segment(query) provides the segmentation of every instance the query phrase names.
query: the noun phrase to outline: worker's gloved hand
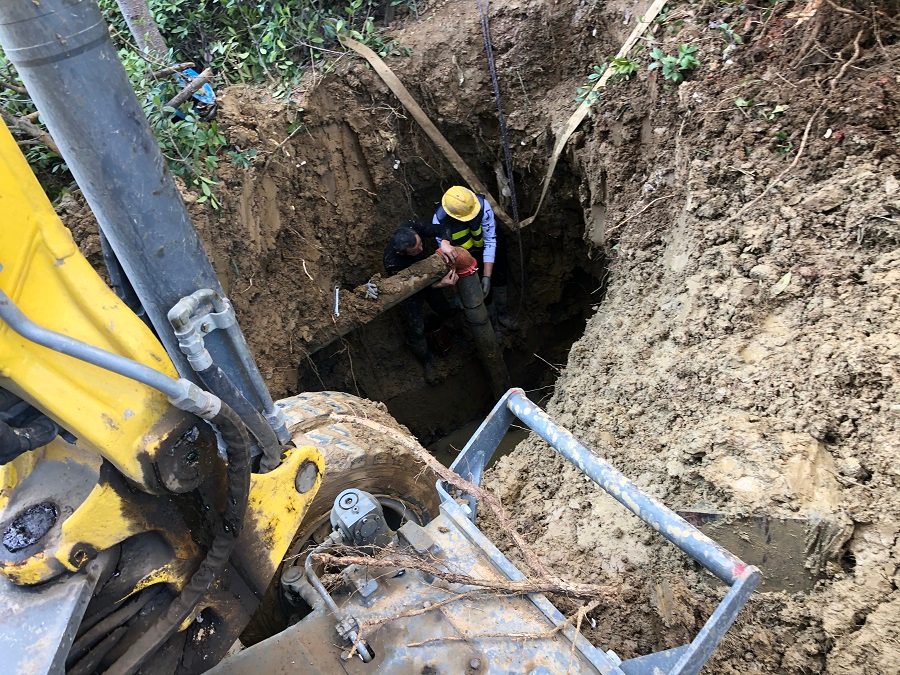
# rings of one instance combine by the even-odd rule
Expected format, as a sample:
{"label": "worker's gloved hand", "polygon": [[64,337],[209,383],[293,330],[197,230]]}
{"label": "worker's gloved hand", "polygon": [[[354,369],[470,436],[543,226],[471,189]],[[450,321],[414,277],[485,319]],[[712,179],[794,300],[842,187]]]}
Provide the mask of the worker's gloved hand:
{"label": "worker's gloved hand", "polygon": [[368,281],[364,286],[366,290],[366,297],[373,299],[377,299],[379,291],[378,286],[372,281]]}
{"label": "worker's gloved hand", "polygon": [[491,277],[487,276],[482,277],[482,286],[483,294],[486,299],[489,294],[491,289]]}

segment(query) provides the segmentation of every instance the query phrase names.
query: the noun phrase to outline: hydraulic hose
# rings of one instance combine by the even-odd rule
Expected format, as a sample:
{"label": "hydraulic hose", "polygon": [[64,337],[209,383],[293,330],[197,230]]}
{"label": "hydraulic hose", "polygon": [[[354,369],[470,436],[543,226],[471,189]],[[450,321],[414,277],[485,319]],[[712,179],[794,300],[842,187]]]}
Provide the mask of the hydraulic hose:
{"label": "hydraulic hose", "polygon": [[42,415],[22,427],[14,427],[0,420],[0,466],[5,465],[24,453],[44,446],[51,442],[59,434],[59,428],[52,420]]}
{"label": "hydraulic hose", "polygon": [[96,624],[88,630],[76,640],[70,649],[66,659],[66,667],[69,671],[94,647],[113,631],[123,625],[136,614],[161,591],[161,585],[155,585],[145,589],[131,602],[124,605]]}
{"label": "hydraulic hose", "polygon": [[[339,531],[335,530],[330,537],[316,547],[307,555],[304,565],[305,576],[315,590],[324,601],[329,610],[338,622],[339,629],[345,621],[339,608],[316,574],[314,567],[314,557],[319,554],[343,540]],[[364,640],[358,640],[360,634],[355,629],[351,629],[347,636],[351,642],[356,645],[356,650],[365,663],[371,662],[373,656]],[[351,621],[355,621],[351,616]]]}
{"label": "hydraulic hose", "polygon": [[86,362],[144,384],[165,394],[172,405],[208,420],[219,411],[220,400],[184,378],[177,380],[148,366],[38,325],[25,316],[4,291],[0,290],[0,319],[15,332],[24,338],[49,349]]}
{"label": "hydraulic hose", "polygon": [[178,381],[154,369],[137,362],[43,327],[27,318],[4,291],[0,290],[0,318],[14,331],[26,339],[52,350],[81,360],[140,382],[160,391],[170,397],[177,397],[182,393]]}
{"label": "hydraulic hose", "polygon": [[196,372],[206,388],[219,397],[235,411],[254,437],[263,453],[260,465],[260,473],[266,473],[276,468],[280,464],[281,445],[273,429],[259,411],[250,404],[233,382],[217,365],[213,364],[209,367]]}
{"label": "hydraulic hose", "polygon": [[133,675],[151,655],[171,637],[188,618],[224,568],[234,548],[244,519],[250,489],[249,452],[250,441],[242,421],[227,404],[223,403],[219,412],[209,421],[219,429],[226,448],[227,458],[227,490],[224,511],[217,526],[217,531],[205,558],[186,586],[161,617],[106,671],[106,675]]}
{"label": "hydraulic hose", "polygon": [[[279,446],[290,441],[290,433],[287,429],[282,410],[276,407],[256,365],[249,347],[236,321],[233,306],[225,297],[212,289],[204,288],[182,298],[169,310],[167,317],[178,340],[181,351],[188,357],[188,361],[194,371],[198,372],[206,367],[203,362],[212,363],[212,356],[205,347],[205,338],[192,324],[191,317],[204,303],[209,303],[216,314],[227,314],[230,321],[225,328],[232,347],[245,373],[249,377],[253,392],[260,403],[264,418],[273,429],[279,442]],[[251,405],[256,409],[251,396],[234,385]],[[236,409],[235,404],[228,402]],[[280,449],[276,456],[280,457]]]}

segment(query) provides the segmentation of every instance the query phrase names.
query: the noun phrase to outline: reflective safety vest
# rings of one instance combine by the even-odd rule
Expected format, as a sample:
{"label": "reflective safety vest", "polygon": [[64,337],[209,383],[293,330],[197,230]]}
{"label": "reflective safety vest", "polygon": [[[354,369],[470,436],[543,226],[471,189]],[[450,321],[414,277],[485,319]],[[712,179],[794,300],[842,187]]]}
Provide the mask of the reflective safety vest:
{"label": "reflective safety vest", "polygon": [[448,214],[442,206],[438,208],[436,216],[442,227],[449,227],[451,234],[453,246],[459,246],[468,249],[484,247],[483,229],[481,224],[484,212],[484,198],[480,195],[476,195],[480,206],[479,214],[473,219],[467,222],[459,221]]}

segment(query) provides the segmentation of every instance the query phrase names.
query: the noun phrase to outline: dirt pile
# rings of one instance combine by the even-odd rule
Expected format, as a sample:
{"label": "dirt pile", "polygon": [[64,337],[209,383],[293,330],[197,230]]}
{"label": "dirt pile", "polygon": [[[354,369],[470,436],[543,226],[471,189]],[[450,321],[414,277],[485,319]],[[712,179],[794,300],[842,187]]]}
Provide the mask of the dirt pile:
{"label": "dirt pile", "polygon": [[[667,53],[686,43],[699,45],[700,70],[677,88],[646,74],[612,85],[599,101],[568,154],[574,173],[584,177],[580,192],[588,239],[613,255],[607,297],[572,350],[549,409],[561,423],[672,508],[810,518],[817,525],[809,553],[823,566],[823,576],[811,593],[758,592],[707,670],[711,672],[894,672],[900,660],[898,627],[887,618],[900,610],[897,569],[900,558],[900,474],[895,463],[900,441],[900,299],[900,189],[896,131],[900,102],[895,25],[881,13],[864,18],[814,2],[815,15],[804,22],[797,6],[768,10],[674,6],[656,36]],[[718,596],[695,569],[539,442],[528,442],[499,464],[487,478],[558,571],[593,581],[623,580],[644,590],[643,600],[598,621],[591,637],[625,657],[681,643],[697,632]],[[743,43],[730,46],[722,22],[743,34]],[[622,18],[608,7],[603,16]]]}

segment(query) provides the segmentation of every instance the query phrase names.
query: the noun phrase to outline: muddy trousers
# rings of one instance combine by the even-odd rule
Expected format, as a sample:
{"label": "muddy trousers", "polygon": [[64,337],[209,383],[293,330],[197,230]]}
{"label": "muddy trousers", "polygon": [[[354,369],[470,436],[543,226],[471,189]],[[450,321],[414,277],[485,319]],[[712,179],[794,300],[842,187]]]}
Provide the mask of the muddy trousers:
{"label": "muddy trousers", "polygon": [[455,313],[441,290],[429,287],[405,300],[399,304],[407,325],[407,343],[417,358],[424,363],[428,361],[430,356],[425,335],[425,316],[424,307],[426,302],[433,311],[444,321],[448,321],[454,317]]}

